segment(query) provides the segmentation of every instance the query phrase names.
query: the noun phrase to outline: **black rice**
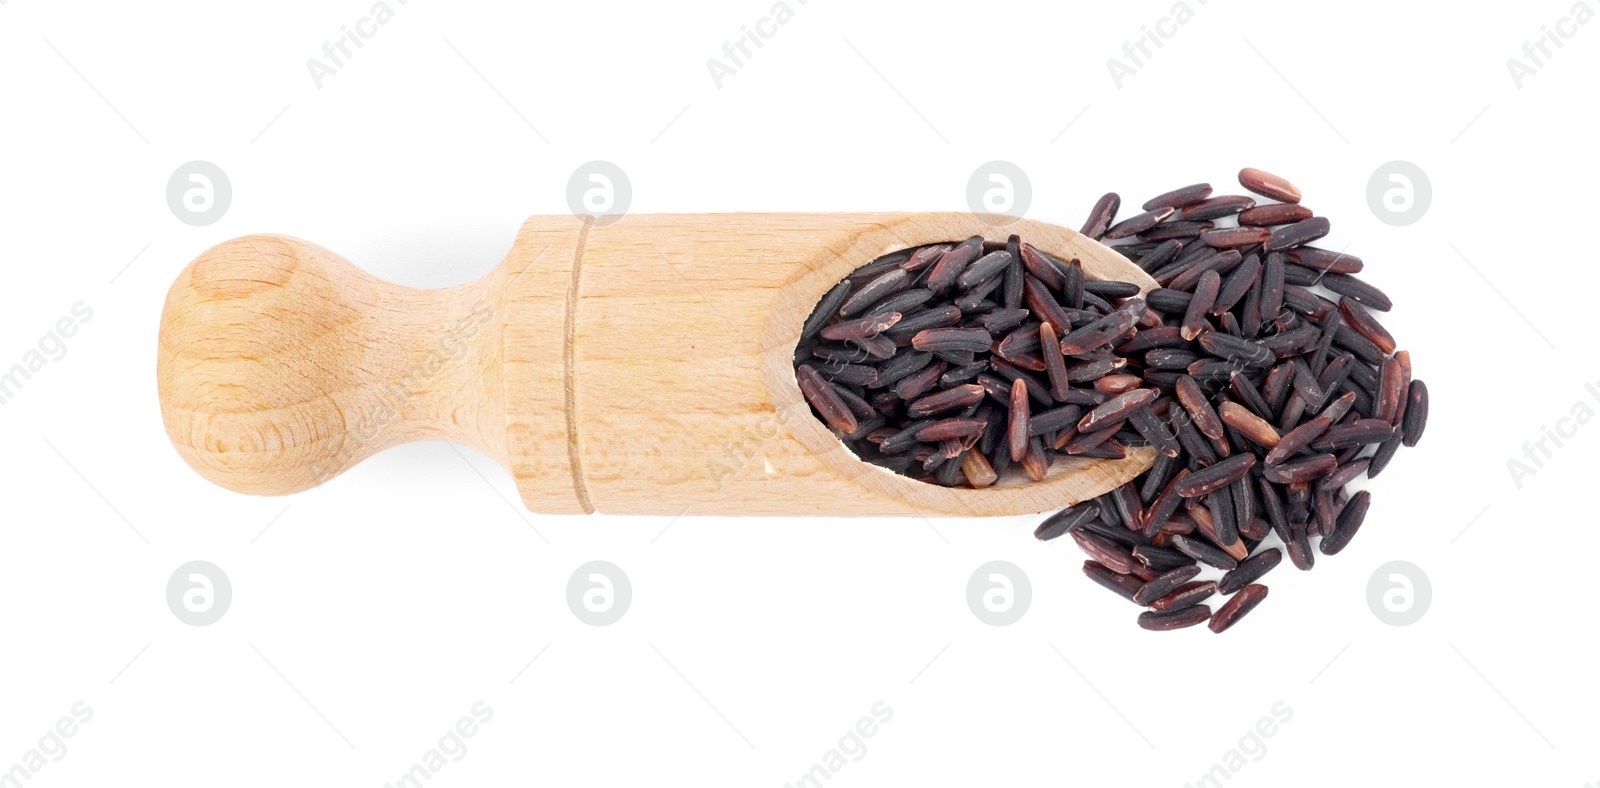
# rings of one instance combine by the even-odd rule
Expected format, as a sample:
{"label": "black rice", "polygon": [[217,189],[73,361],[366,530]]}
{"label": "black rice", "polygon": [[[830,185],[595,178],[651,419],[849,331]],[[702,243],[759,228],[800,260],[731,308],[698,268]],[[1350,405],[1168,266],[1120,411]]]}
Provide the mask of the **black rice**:
{"label": "black rice", "polygon": [[[797,383],[818,417],[865,461],[935,484],[983,488],[1007,479],[1045,479],[1058,455],[1117,459],[1135,445],[1155,448],[1156,463],[1136,480],[1049,517],[1035,532],[1042,541],[1068,534],[1091,556],[1084,573],[1121,596],[1150,606],[1140,626],[1164,630],[1211,620],[1214,631],[1228,628],[1266,595],[1257,580],[1286,556],[1302,571],[1346,548],[1366,517],[1371,493],[1345,494],[1344,485],[1380,474],[1399,449],[1420,441],[1428,413],[1428,388],[1412,376],[1411,360],[1374,315],[1392,308],[1387,295],[1361,278],[1361,258],[1309,245],[1328,234],[1332,225],[1299,203],[1301,191],[1277,175],[1245,168],[1238,180],[1253,195],[1213,195],[1209,183],[1185,186],[1146,201],[1139,215],[1117,221],[1122,197],[1106,193],[1091,210],[1081,232],[1109,243],[1162,285],[1144,294],[1132,283],[1089,279],[1078,261],[1011,236],[1000,242],[973,236],[899,250],[865,264],[829,290],[802,326],[795,356]],[[1214,616],[1200,602],[1218,591],[1235,594]],[[1219,584],[1188,573],[1226,570]]]}

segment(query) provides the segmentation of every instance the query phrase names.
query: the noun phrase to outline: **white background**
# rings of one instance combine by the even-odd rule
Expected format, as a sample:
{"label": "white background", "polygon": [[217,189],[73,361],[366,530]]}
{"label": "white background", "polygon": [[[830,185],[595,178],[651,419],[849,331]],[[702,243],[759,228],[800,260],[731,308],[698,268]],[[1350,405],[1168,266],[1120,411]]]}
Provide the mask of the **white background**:
{"label": "white background", "polygon": [[[1599,426],[1586,425],[1518,488],[1505,464],[1600,386],[1593,339],[1594,95],[1600,24],[1587,24],[1518,89],[1505,62],[1571,10],[1566,0],[1471,10],[1451,3],[1304,5],[1211,0],[1118,89],[1105,62],[1172,10],[1170,2],[894,4],[811,0],[719,89],[705,63],[770,10],[768,2],[497,4],[412,0],[319,90],[304,64],[371,7],[359,1],[81,3],[0,1],[0,368],[16,363],[80,300],[94,311],[67,348],[0,409],[0,770],[12,768],[78,700],[95,713],[27,785],[382,785],[400,778],[478,700],[495,714],[429,785],[783,785],[801,778],[879,700],[894,714],[828,785],[1182,785],[1199,779],[1281,700],[1294,714],[1230,779],[1229,786],[1391,784],[1580,786],[1600,781],[1591,560]],[[238,495],[203,482],[171,450],[160,422],[153,374],[159,309],[176,272],[208,246],[243,233],[280,232],[317,240],[384,278],[423,288],[473,281],[499,260],[524,216],[568,211],[564,185],[576,166],[611,160],[631,176],[634,212],[966,210],[966,179],[987,160],[1015,161],[1032,180],[1031,217],[1075,227],[1101,192],[1118,189],[1130,206],[1169,187],[1206,179],[1228,194],[1242,165],[1286,174],[1335,225],[1327,245],[1359,254],[1398,307],[1384,319],[1434,393],[1428,437],[1371,484],[1375,505],[1353,546],[1304,575],[1285,564],[1266,578],[1273,596],[1234,631],[1152,634],[1134,627],[1135,609],[1085,580],[1073,545],[1031,539],[1036,517],[966,520],[548,517],[523,512],[509,475],[482,454],[436,442],[393,448],[316,491],[276,500]],[[567,576],[588,560],[611,560],[632,578],[633,605],[618,624],[590,628],[567,610]],[[1013,561],[1032,578],[1033,605],[1016,625],[988,627],[966,607],[967,577],[988,560]],[[169,174],[196,158],[221,166],[235,193],[224,219],[200,229],[176,221],[164,198]],[[174,568],[199,558],[231,577],[234,601],[219,623],[191,628],[168,611],[163,590]],[[1432,580],[1433,606],[1411,627],[1386,626],[1367,607],[1368,577],[1389,560],[1412,561]],[[1392,159],[1416,163],[1432,180],[1433,204],[1419,223],[1391,228],[1367,205],[1367,178]]]}

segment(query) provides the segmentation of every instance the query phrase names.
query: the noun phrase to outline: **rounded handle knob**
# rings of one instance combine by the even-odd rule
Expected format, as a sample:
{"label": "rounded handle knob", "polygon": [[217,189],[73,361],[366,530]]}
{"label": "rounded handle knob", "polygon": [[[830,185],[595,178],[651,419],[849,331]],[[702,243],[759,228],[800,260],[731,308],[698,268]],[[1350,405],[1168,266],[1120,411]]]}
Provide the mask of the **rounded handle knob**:
{"label": "rounded handle knob", "polygon": [[285,494],[312,488],[383,448],[420,438],[437,438],[472,445],[504,461],[506,445],[499,362],[500,323],[493,298],[498,270],[481,281],[445,290],[417,290],[378,280],[321,246],[286,236],[254,235],[227,241],[204,252],[181,273],[168,294],[161,322],[157,376],[166,431],[183,458],[204,477],[230,489],[259,494]]}

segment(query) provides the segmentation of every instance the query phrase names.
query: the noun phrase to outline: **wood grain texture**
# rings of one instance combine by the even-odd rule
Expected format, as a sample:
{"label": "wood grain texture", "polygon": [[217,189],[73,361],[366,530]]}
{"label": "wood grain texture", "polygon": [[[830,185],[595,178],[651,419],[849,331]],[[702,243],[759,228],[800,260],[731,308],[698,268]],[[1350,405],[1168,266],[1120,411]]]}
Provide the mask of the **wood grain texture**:
{"label": "wood grain texture", "polygon": [[272,235],[233,240],[203,253],[175,282],[163,320],[158,375],[167,430],[184,458],[207,478],[237,491],[276,495],[312,487],[381,448],[409,440],[437,437],[476,446],[511,469],[525,504],[534,512],[762,515],[1009,515],[1049,510],[1100,494],[1149,468],[1154,452],[1139,448],[1120,462],[1058,458],[1049,478],[1039,484],[1013,479],[982,490],[941,488],[861,462],[811,414],[795,383],[791,361],[801,324],[822,293],[856,267],[888,251],[979,234],[997,241],[1014,232],[1061,258],[1079,257],[1090,276],[1156,285],[1122,256],[1070,230],[1028,220],[999,225],[966,213],[630,215],[601,226],[568,217],[533,217],[525,223],[505,261],[479,282],[439,291],[417,291],[377,280],[315,245]]}

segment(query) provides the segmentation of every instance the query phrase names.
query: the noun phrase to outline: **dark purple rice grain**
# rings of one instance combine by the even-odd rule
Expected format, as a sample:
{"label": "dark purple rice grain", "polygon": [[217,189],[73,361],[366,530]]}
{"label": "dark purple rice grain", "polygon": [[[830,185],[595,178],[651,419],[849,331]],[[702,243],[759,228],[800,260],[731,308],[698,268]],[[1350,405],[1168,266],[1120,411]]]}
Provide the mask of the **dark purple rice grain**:
{"label": "dark purple rice grain", "polygon": [[850,340],[846,343],[859,349],[869,358],[876,361],[886,360],[894,355],[898,347],[893,339],[882,334],[873,337],[854,340]]}
{"label": "dark purple rice grain", "polygon": [[1097,240],[1102,238],[1113,221],[1121,203],[1120,196],[1114,192],[1103,195],[1094,205],[1080,231],[1084,235]]}
{"label": "dark purple rice grain", "polygon": [[1218,584],[1218,591],[1225,595],[1233,594],[1267,574],[1280,563],[1283,555],[1277,548],[1270,548],[1254,555],[1244,561],[1235,569],[1224,574]]}
{"label": "dark purple rice grain", "polygon": [[1356,446],[1381,443],[1390,439],[1396,433],[1393,425],[1381,419],[1372,419],[1360,419],[1352,423],[1335,425],[1329,428],[1320,439],[1311,445],[1314,450],[1326,452],[1335,451]]}
{"label": "dark purple rice grain", "polygon": [[851,389],[837,384],[830,384],[839,397],[856,416],[858,420],[873,419],[880,415],[873,406]]}
{"label": "dark purple rice grain", "polygon": [[1206,540],[1188,536],[1173,536],[1172,545],[1180,551],[1201,563],[1226,571],[1231,570],[1237,567],[1238,561],[1230,555]]}
{"label": "dark purple rice grain", "polygon": [[1322,481],[1318,481],[1313,487],[1313,516],[1312,521],[1319,537],[1327,537],[1334,529],[1338,515],[1344,504],[1344,499],[1336,498],[1328,487]]}
{"label": "dark purple rice grain", "polygon": [[1173,261],[1184,250],[1184,242],[1176,238],[1159,243],[1147,253],[1134,262],[1145,272],[1157,270]]}
{"label": "dark purple rice grain", "polygon": [[1038,343],[1045,362],[1047,377],[1051,385],[1050,396],[1057,401],[1065,401],[1071,389],[1070,382],[1062,354],[1057,332],[1051,323],[1042,323],[1038,330]]}
{"label": "dark purple rice grain", "polygon": [[1275,203],[1252,207],[1240,213],[1238,217],[1239,224],[1247,226],[1268,226],[1289,224],[1311,218],[1314,214],[1310,209],[1295,203]]}
{"label": "dark purple rice grain", "polygon": [[1294,460],[1277,465],[1266,465],[1263,475],[1268,481],[1283,484],[1312,481],[1323,477],[1338,467],[1337,458],[1330,454],[1318,454],[1298,460]]}
{"label": "dark purple rice grain", "polygon": [[[1086,322],[1109,310],[1110,306],[1086,291],[1087,281],[1080,262],[1075,258],[1064,267],[1062,289],[1064,306],[1074,311],[1074,322]],[[1086,308],[1094,311],[1083,314],[1077,314]]]}
{"label": "dark purple rice grain", "polygon": [[[1096,504],[1100,511],[1100,526],[1119,535],[1109,538],[1131,547],[1141,543],[1142,538],[1138,534],[1136,529],[1126,528],[1120,519],[1110,490],[1094,499]],[[1098,528],[1092,528],[1088,529],[1109,536]]]}
{"label": "dark purple rice grain", "polygon": [[995,277],[1000,276],[1013,259],[1007,251],[995,251],[981,257],[972,263],[957,277],[956,284],[959,289],[966,290],[971,290],[977,285]]}
{"label": "dark purple rice grain", "polygon": [[1066,439],[1063,445],[1069,455],[1085,454],[1092,449],[1109,441],[1119,429],[1120,425],[1113,425],[1104,429],[1088,433],[1069,433],[1062,435]]}
{"label": "dark purple rice grain", "polygon": [[1156,399],[1156,391],[1152,389],[1136,389],[1116,396],[1093,409],[1078,422],[1077,429],[1081,432],[1092,432],[1128,418],[1134,412],[1149,406]]}
{"label": "dark purple rice grain", "polygon": [[1235,215],[1254,207],[1256,202],[1253,198],[1242,195],[1224,195],[1212,197],[1183,206],[1178,215],[1174,217],[1174,221],[1202,221],[1216,219]]}
{"label": "dark purple rice grain", "polygon": [[1093,560],[1087,560],[1083,566],[1083,573],[1095,582],[1131,602],[1134,595],[1143,584],[1141,580],[1128,574],[1114,572],[1103,565]]}
{"label": "dark purple rice grain", "polygon": [[996,343],[993,350],[995,354],[1008,359],[1012,359],[1030,352],[1040,351],[1042,347],[1039,330],[1042,325],[1030,321],[1025,323]]}
{"label": "dark purple rice grain", "polygon": [[1386,356],[1378,346],[1348,326],[1342,324],[1336,329],[1335,344],[1351,352],[1358,358],[1367,363],[1375,366],[1381,364]]}
{"label": "dark purple rice grain", "polygon": [[1184,497],[1179,494],[1178,488],[1190,473],[1188,469],[1181,469],[1157,496],[1146,512],[1146,518],[1140,531],[1147,536],[1152,536],[1161,529],[1176,512]]}
{"label": "dark purple rice grain", "polygon": [[1024,300],[1032,314],[1044,322],[1067,329],[1073,322],[1063,307],[1059,304],[1043,282],[1036,277],[1029,274],[1024,276]]}
{"label": "dark purple rice grain", "polygon": [[829,426],[842,432],[851,433],[857,429],[857,420],[855,415],[839,396],[838,392],[810,365],[801,365],[796,372],[799,386],[807,401],[815,408]]}
{"label": "dark purple rice grain", "polygon": [[1353,496],[1338,516],[1336,526],[1333,532],[1323,538],[1319,544],[1320,551],[1325,555],[1331,556],[1340,552],[1346,547],[1362,525],[1370,503],[1371,495],[1369,491],[1363,490]]}
{"label": "dark purple rice grain", "polygon": [[1188,349],[1174,348],[1157,348],[1146,353],[1144,359],[1147,369],[1168,370],[1185,370],[1192,364],[1201,358]]}
{"label": "dark purple rice grain", "polygon": [[1003,404],[1009,403],[1010,382],[1021,380],[1027,384],[1029,400],[1047,408],[1055,404],[1048,393],[1048,387],[1036,378],[1025,371],[999,358],[990,357],[990,368],[1004,381],[1002,395],[996,398]]}
{"label": "dark purple rice grain", "polygon": [[1371,458],[1360,458],[1342,464],[1332,473],[1318,483],[1333,488],[1341,488],[1368,472],[1371,462]]}
{"label": "dark purple rice grain", "polygon": [[1156,456],[1150,469],[1140,478],[1141,484],[1141,498],[1147,505],[1152,503],[1159,495],[1161,491],[1181,465],[1176,455],[1170,456],[1162,452]]}
{"label": "dark purple rice grain", "polygon": [[1374,344],[1383,353],[1393,353],[1396,348],[1396,342],[1390,333],[1372,316],[1370,312],[1354,300],[1345,299],[1340,301],[1339,308],[1345,324],[1352,330]]}
{"label": "dark purple rice grain", "polygon": [[1264,321],[1260,308],[1262,293],[1265,288],[1264,279],[1258,276],[1247,292],[1239,313],[1240,326],[1246,336],[1259,336]]}
{"label": "dark purple rice grain", "polygon": [[911,346],[918,350],[931,351],[963,350],[977,352],[985,351],[990,348],[993,338],[986,329],[979,327],[967,328],[936,328],[922,330],[912,337]]}
{"label": "dark purple rice grain", "polygon": [[1403,415],[1402,422],[1403,443],[1407,447],[1413,447],[1420,441],[1426,426],[1429,404],[1427,387],[1422,380],[1413,380],[1410,384],[1407,396],[1408,403]]}
{"label": "dark purple rice grain", "polygon": [[1129,422],[1146,441],[1165,457],[1178,458],[1181,449],[1175,437],[1164,422],[1147,408],[1135,411],[1129,418]]}
{"label": "dark purple rice grain", "polygon": [[991,311],[979,318],[978,323],[993,334],[1003,334],[1021,325],[1030,314],[1027,309],[1015,308],[1003,308]]}
{"label": "dark purple rice grain", "polygon": [[1253,454],[1237,454],[1193,473],[1177,486],[1177,492],[1185,498],[1195,498],[1208,495],[1247,476],[1257,461]]}
{"label": "dark purple rice grain", "polygon": [[1083,529],[1071,531],[1071,536],[1081,549],[1093,559],[1105,567],[1120,574],[1127,574],[1131,571],[1134,561],[1129,548],[1104,537]]}
{"label": "dark purple rice grain", "polygon": [[1211,616],[1211,610],[1207,605],[1197,604],[1190,606],[1163,612],[1147,611],[1140,614],[1137,619],[1139,627],[1152,631],[1168,631],[1190,627],[1206,622]]}
{"label": "dark purple rice grain", "polygon": [[936,244],[918,248],[899,266],[911,273],[918,273],[931,266],[939,260],[952,246],[948,244]]}
{"label": "dark purple rice grain", "polygon": [[1315,285],[1320,279],[1323,273],[1301,266],[1285,262],[1285,285],[1308,287]]}
{"label": "dark purple rice grain", "polygon": [[1151,198],[1142,205],[1142,210],[1149,211],[1165,207],[1176,209],[1184,207],[1209,197],[1213,191],[1210,183],[1197,183],[1169,191]]}
{"label": "dark purple rice grain", "polygon": [[1099,509],[1092,504],[1080,503],[1057,512],[1040,524],[1034,532],[1034,536],[1041,541],[1047,541],[1081,528],[1099,515]]}
{"label": "dark purple rice grain", "polygon": [[1139,605],[1148,606],[1192,580],[1202,569],[1197,565],[1188,565],[1168,570],[1145,583],[1135,594],[1132,601]]}
{"label": "dark purple rice grain", "polygon": [[1169,240],[1187,240],[1196,238],[1205,232],[1214,229],[1214,223],[1207,221],[1179,221],[1175,219],[1160,223],[1149,229],[1139,233],[1138,238],[1142,241],[1149,242]]}
{"label": "dark purple rice grain", "polygon": [[1222,228],[1203,233],[1200,237],[1200,241],[1209,246],[1220,249],[1235,249],[1264,243],[1271,235],[1271,231],[1267,228],[1251,227],[1240,227]]}
{"label": "dark purple rice grain", "polygon": [[1206,316],[1214,304],[1221,284],[1220,276],[1215,270],[1208,270],[1199,278],[1180,327],[1182,336],[1187,340],[1193,340],[1210,326]]}
{"label": "dark purple rice grain", "polygon": [[1314,217],[1281,227],[1271,232],[1270,236],[1263,243],[1264,250],[1270,253],[1290,249],[1321,238],[1329,232],[1331,225],[1327,217]]}
{"label": "dark purple rice grain", "polygon": [[1155,277],[1159,284],[1174,290],[1192,292],[1202,276],[1208,272],[1216,272],[1220,274],[1230,271],[1243,260],[1237,249],[1226,249],[1182,264],[1175,264]]}
{"label": "dark purple rice grain", "polygon": [[1216,593],[1217,583],[1213,581],[1195,581],[1180,586],[1168,594],[1154,601],[1150,605],[1151,610],[1159,612],[1168,612],[1179,611],[1199,604]]}
{"label": "dark purple rice grain", "polygon": [[901,318],[901,313],[887,313],[830,325],[822,329],[821,338],[831,340],[847,340],[873,337],[896,324]]}
{"label": "dark purple rice grain", "polygon": [[902,268],[895,267],[859,287],[840,308],[839,313],[842,318],[850,318],[866,313],[874,304],[895,293],[909,286],[912,276]]}
{"label": "dark purple rice grain", "polygon": [[1239,540],[1238,519],[1232,502],[1231,483],[1225,488],[1216,490],[1206,495],[1205,505],[1192,510],[1199,525],[1204,529],[1209,515],[1210,529],[1206,534],[1218,546],[1237,560],[1241,560],[1248,555],[1247,551],[1240,550],[1237,544]]}
{"label": "dark purple rice grain", "polygon": [[1282,308],[1284,295],[1284,260],[1281,254],[1274,252],[1266,255],[1262,275],[1262,292],[1260,304],[1262,318],[1269,318],[1278,314]]}
{"label": "dark purple rice grain", "polygon": [[1388,311],[1393,307],[1390,298],[1375,287],[1351,275],[1330,273],[1322,278],[1321,283],[1328,290],[1357,302],[1367,307],[1380,311]]}
{"label": "dark purple rice grain", "polygon": [[1377,411],[1375,417],[1396,426],[1400,425],[1404,407],[1408,401],[1410,383],[1409,354],[1405,351],[1399,351],[1389,358],[1381,365],[1379,378]]}
{"label": "dark purple rice grain", "polygon": [[1144,212],[1117,223],[1108,229],[1104,237],[1110,239],[1116,239],[1129,237],[1149,229],[1173,215],[1176,210],[1172,207],[1160,207],[1153,209],[1149,209]]}
{"label": "dark purple rice grain", "polygon": [[1147,293],[1145,297],[1150,307],[1160,312],[1176,315],[1181,315],[1185,313],[1192,298],[1191,294],[1184,292],[1163,288],[1158,288]]}
{"label": "dark purple rice grain", "polygon": [[1069,333],[1061,339],[1062,352],[1067,355],[1081,355],[1109,344],[1132,329],[1144,312],[1146,302],[1140,298],[1131,298],[1109,314]]}
{"label": "dark purple rice grain", "polygon": [[981,373],[988,369],[988,361],[976,361],[970,364],[949,369],[940,377],[939,384],[944,387],[948,387],[974,379]]}
{"label": "dark purple rice grain", "polygon": [[1223,359],[1250,368],[1264,369],[1272,366],[1276,358],[1274,352],[1260,343],[1226,334],[1213,331],[1206,331],[1198,335],[1199,344],[1206,352]]}
{"label": "dark purple rice grain", "polygon": [[1179,377],[1175,389],[1176,400],[1190,416],[1200,433],[1213,440],[1221,440],[1224,436],[1223,424],[1200,385],[1191,377]]}
{"label": "dark purple rice grain", "polygon": [[1273,530],[1268,522],[1260,518],[1254,518],[1246,525],[1241,527],[1240,536],[1246,543],[1248,549],[1253,550]]}
{"label": "dark purple rice grain", "polygon": [[1137,285],[1132,283],[1108,280],[1091,280],[1081,282],[1085,293],[1091,293],[1106,298],[1127,298],[1138,296],[1141,292],[1141,288]]}
{"label": "dark purple rice grain", "polygon": [[984,393],[982,386],[975,384],[964,384],[923,396],[908,404],[906,409],[908,415],[921,418],[968,406],[983,399]]}
{"label": "dark purple rice grain", "polygon": [[1130,530],[1115,520],[1115,506],[1110,500],[1109,493],[1095,499],[1094,504],[1102,510],[1100,518],[1084,526],[1084,530],[1098,534],[1129,548],[1131,555],[1131,548],[1152,544],[1152,540],[1143,537],[1139,532]]}
{"label": "dark purple rice grain", "polygon": [[1117,245],[1110,248],[1135,263],[1161,244],[1151,241],[1141,241]]}
{"label": "dark purple rice grain", "polygon": [[877,367],[875,379],[865,384],[868,389],[888,388],[903,378],[921,370],[934,360],[931,353],[914,351],[902,352]]}
{"label": "dark purple rice grain", "polygon": [[1320,386],[1308,363],[1301,357],[1291,359],[1294,374],[1292,380],[1293,391],[1300,396],[1309,410],[1316,410],[1324,399],[1326,394]]}
{"label": "dark purple rice grain", "polygon": [[[1234,429],[1243,437],[1252,443],[1271,450],[1282,440],[1275,428],[1264,419],[1252,412],[1244,406],[1228,400],[1221,405],[1218,412],[1225,425]],[[1245,450],[1247,447],[1237,445],[1236,450]]]}
{"label": "dark purple rice grain", "polygon": [[1159,547],[1152,545],[1137,545],[1131,548],[1131,552],[1135,559],[1144,565],[1164,571],[1177,567],[1194,565],[1196,562],[1191,558],[1174,549]]}
{"label": "dark purple rice grain", "polygon": [[911,401],[932,390],[949,364],[941,359],[934,359],[928,366],[901,379],[891,389],[894,395],[903,401]]}
{"label": "dark purple rice grain", "polygon": [[1260,255],[1252,254],[1243,259],[1229,274],[1218,294],[1216,301],[1210,311],[1212,315],[1221,315],[1230,312],[1245,296],[1258,277],[1261,269]]}
{"label": "dark purple rice grain", "polygon": [[917,440],[928,442],[968,437],[980,434],[987,424],[983,421],[971,418],[946,418],[936,420],[921,427],[915,433]]}
{"label": "dark purple rice grain", "polygon": [[800,341],[802,343],[816,336],[850,297],[852,287],[850,281],[846,280],[838,283],[825,294],[802,326]]}
{"label": "dark purple rice grain", "polygon": [[1201,465],[1210,465],[1215,463],[1218,459],[1214,449],[1197,428],[1191,416],[1181,408],[1173,408],[1169,414],[1169,422],[1173,428],[1176,437],[1185,452]]}
{"label": "dark purple rice grain", "polygon": [[1295,522],[1290,525],[1290,537],[1285,543],[1285,550],[1291,562],[1299,571],[1310,571],[1315,565],[1315,554],[1312,548],[1306,522]]}
{"label": "dark purple rice grain", "polygon": [[[1355,363],[1354,355],[1347,353],[1342,353],[1326,364],[1319,374],[1316,381],[1318,388],[1322,390],[1326,396],[1337,390],[1338,386],[1348,378]],[[1327,399],[1315,404],[1320,407],[1325,403]],[[1331,334],[1325,332],[1325,338],[1331,338]],[[1326,348],[1325,344],[1318,349]]]}
{"label": "dark purple rice grain", "polygon": [[1029,424],[1030,418],[1029,409],[1028,386],[1025,380],[1017,379],[1012,382],[1007,403],[1008,413],[1007,443],[1011,459],[1015,462],[1021,462],[1029,449]]}
{"label": "dark purple rice grain", "polygon": [[1358,273],[1365,267],[1362,259],[1356,256],[1309,246],[1303,246],[1287,252],[1287,256],[1295,264],[1320,271],[1349,274]]}
{"label": "dark purple rice grain", "polygon": [[937,292],[942,292],[955,283],[961,272],[983,252],[983,237],[974,236],[948,250],[931,266],[925,280],[928,287]]}
{"label": "dark purple rice grain", "polygon": [[1390,462],[1402,444],[1404,437],[1403,433],[1397,433],[1389,440],[1381,443],[1370,459],[1370,463],[1367,470],[1368,478],[1375,478]]}
{"label": "dark purple rice grain", "polygon": [[868,366],[853,364],[843,364],[830,362],[821,369],[820,374],[830,381],[843,384],[873,387],[881,376],[881,370]]}
{"label": "dark purple rice grain", "polygon": [[1128,525],[1131,530],[1144,519],[1144,513],[1136,486],[1131,481],[1116,488],[1111,492],[1110,496],[1120,520]]}
{"label": "dark purple rice grain", "polygon": [[942,360],[953,366],[961,366],[975,362],[976,352],[969,350],[939,350],[933,351],[936,359]]}
{"label": "dark purple rice grain", "polygon": [[1265,461],[1268,466],[1279,465],[1320,438],[1332,424],[1332,419],[1326,414],[1321,414],[1297,426],[1283,435],[1278,442],[1266,456]]}
{"label": "dark purple rice grain", "polygon": [[1316,317],[1323,309],[1323,303],[1319,297],[1306,288],[1285,283],[1283,290],[1283,305],[1292,311],[1301,315]]}
{"label": "dark purple rice grain", "polygon": [[1268,596],[1268,589],[1265,585],[1251,584],[1241,589],[1211,616],[1208,625],[1213,633],[1220,633],[1231,627],[1261,603]]}
{"label": "dark purple rice grain", "polygon": [[1284,178],[1256,168],[1247,167],[1240,170],[1238,177],[1240,184],[1249,191],[1287,203],[1298,203],[1301,198],[1300,190]]}
{"label": "dark purple rice grain", "polygon": [[1071,429],[1083,413],[1082,407],[1074,404],[1069,404],[1031,415],[1028,420],[1028,437],[1040,436],[1066,429]]}
{"label": "dark purple rice grain", "polygon": [[1229,391],[1254,413],[1264,419],[1270,418],[1273,414],[1273,410],[1263,398],[1255,383],[1254,384],[1244,371],[1235,371],[1230,378]]}
{"label": "dark purple rice grain", "polygon": [[980,312],[995,308],[995,304],[990,297],[1002,284],[1002,274],[995,274],[971,289],[962,292],[953,303],[965,313]]}
{"label": "dark purple rice grain", "polygon": [[847,277],[853,287],[859,287],[891,269],[901,266],[907,262],[911,255],[909,250],[902,250],[881,256],[851,272]]}

